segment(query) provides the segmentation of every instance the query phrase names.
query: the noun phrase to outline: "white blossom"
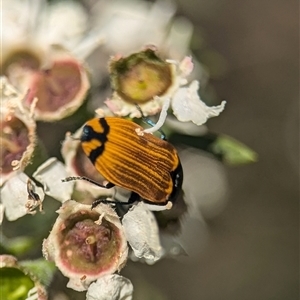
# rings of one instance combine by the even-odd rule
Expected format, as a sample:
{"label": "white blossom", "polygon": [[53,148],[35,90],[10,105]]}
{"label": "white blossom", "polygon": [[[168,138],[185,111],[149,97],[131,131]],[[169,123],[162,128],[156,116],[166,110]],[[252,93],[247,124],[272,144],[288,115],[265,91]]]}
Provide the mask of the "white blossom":
{"label": "white blossom", "polygon": [[59,215],[47,239],[44,240],[43,247],[43,255],[48,260],[54,261],[56,265],[65,276],[69,278],[68,287],[78,291],[85,291],[91,283],[99,278],[119,271],[125,264],[128,254],[128,248],[124,230],[117,214],[110,206],[103,204],[99,204],[92,211],[90,205],[81,204],[73,200],[67,200],[62,205],[58,211]]}

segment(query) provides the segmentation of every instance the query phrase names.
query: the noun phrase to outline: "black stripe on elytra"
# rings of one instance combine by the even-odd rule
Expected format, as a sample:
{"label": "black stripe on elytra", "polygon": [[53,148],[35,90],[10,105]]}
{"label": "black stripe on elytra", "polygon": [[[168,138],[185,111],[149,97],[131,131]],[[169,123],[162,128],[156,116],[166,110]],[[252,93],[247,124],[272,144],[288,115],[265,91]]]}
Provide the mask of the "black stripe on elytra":
{"label": "black stripe on elytra", "polygon": [[100,133],[95,131],[92,127],[88,125],[84,126],[83,131],[81,138],[81,142],[86,142],[90,141],[94,139],[98,140],[101,142],[101,146],[98,147],[92,150],[89,155],[89,158],[92,162],[94,164],[98,157],[102,154],[105,149],[105,144],[108,140],[107,136],[109,132],[110,129],[105,118],[99,118],[99,122],[102,128],[103,128],[103,132]]}

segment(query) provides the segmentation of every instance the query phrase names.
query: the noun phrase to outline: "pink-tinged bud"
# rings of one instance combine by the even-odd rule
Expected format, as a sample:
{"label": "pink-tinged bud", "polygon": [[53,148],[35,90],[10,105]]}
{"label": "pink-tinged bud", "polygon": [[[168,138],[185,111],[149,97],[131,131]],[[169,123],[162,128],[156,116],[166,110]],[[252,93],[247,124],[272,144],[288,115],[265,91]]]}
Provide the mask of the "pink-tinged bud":
{"label": "pink-tinged bud", "polygon": [[80,204],[72,200],[67,200],[58,211],[59,215],[48,238],[43,242],[43,252],[46,259],[54,261],[56,265],[64,275],[70,279],[67,286],[75,290],[80,291],[86,290],[91,282],[105,275],[114,273],[122,268],[126,261],[128,253],[127,243],[123,229],[118,216],[113,209],[109,206],[101,204],[92,210],[90,205]]}
{"label": "pink-tinged bud", "polygon": [[31,160],[35,145],[36,139],[36,124],[31,113],[34,107],[34,104],[28,109],[22,105],[23,96],[11,85],[9,83],[5,77],[1,77],[0,82],[1,110],[0,114],[1,118],[0,125],[0,170],[1,174],[0,179],[0,186],[14,174],[16,170],[22,171],[28,164]]}

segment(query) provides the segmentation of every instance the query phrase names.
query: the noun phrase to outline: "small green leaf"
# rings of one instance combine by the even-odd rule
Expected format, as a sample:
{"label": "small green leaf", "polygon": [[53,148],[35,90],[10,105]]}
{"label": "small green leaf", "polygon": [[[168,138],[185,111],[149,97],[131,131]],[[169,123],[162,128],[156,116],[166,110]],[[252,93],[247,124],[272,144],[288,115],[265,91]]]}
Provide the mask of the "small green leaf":
{"label": "small green leaf", "polygon": [[47,286],[49,285],[53,277],[54,273],[56,270],[55,264],[51,262],[41,258],[42,259],[23,261],[19,262],[20,266],[22,267],[31,274],[36,277],[41,284]]}
{"label": "small green leaf", "polygon": [[219,135],[215,142],[211,146],[212,151],[217,154],[221,155],[224,162],[230,165],[241,165],[256,162],[258,158],[257,153],[247,146],[231,137],[224,135]]}
{"label": "small green leaf", "polygon": [[257,161],[258,157],[257,153],[247,146],[231,137],[221,134],[217,134],[210,132],[208,132],[200,136],[192,136],[184,134],[172,133],[169,138],[169,142],[175,145],[185,145],[199,149],[200,149],[213,155],[217,159],[228,165],[233,166],[242,165],[255,162]]}

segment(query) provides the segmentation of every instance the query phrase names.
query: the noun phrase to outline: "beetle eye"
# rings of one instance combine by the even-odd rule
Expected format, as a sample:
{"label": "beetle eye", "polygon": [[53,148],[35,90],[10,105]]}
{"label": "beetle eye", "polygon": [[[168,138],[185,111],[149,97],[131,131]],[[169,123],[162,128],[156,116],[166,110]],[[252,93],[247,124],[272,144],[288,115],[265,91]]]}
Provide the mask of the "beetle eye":
{"label": "beetle eye", "polygon": [[91,128],[88,126],[84,126],[83,129],[81,137],[81,142],[88,141],[91,139]]}

